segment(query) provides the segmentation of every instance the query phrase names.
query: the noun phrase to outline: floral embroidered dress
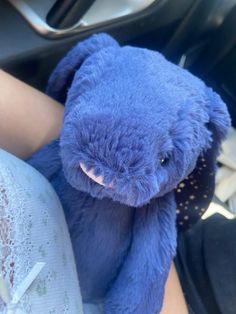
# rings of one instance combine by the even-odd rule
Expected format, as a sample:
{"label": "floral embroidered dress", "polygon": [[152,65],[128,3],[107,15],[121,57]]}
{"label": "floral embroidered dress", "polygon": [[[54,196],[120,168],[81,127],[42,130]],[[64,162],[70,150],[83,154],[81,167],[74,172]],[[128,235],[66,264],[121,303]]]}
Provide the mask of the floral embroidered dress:
{"label": "floral embroidered dress", "polygon": [[0,150],[0,314],[82,314],[82,307],[79,286],[72,248],[62,208],[56,193],[46,179],[35,170],[25,163],[7,152]]}

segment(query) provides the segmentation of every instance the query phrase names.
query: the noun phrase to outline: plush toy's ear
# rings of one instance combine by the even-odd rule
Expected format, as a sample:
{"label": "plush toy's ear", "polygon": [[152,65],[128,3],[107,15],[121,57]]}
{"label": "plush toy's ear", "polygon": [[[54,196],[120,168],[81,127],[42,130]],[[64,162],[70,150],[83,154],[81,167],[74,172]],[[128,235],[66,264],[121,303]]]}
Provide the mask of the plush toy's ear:
{"label": "plush toy's ear", "polygon": [[206,150],[202,152],[198,159],[195,169],[181,182],[180,182],[175,191],[177,207],[177,223],[178,231],[184,231],[199,220],[202,215],[207,209],[213,197],[215,188],[215,180],[216,160],[219,153],[222,140],[226,137],[230,126],[230,118],[225,104],[218,95],[209,88],[207,88],[206,93],[207,100],[208,120],[207,126],[206,126],[211,133],[211,140],[210,147]]}
{"label": "plush toy's ear", "polygon": [[208,106],[209,114],[209,128],[212,133],[213,140],[214,144],[219,146],[220,147],[221,142],[225,139],[228,133],[229,129],[231,125],[231,121],[226,105],[222,100],[220,96],[211,89],[212,88],[207,87],[208,100],[209,108]]}
{"label": "plush toy's ear", "polygon": [[73,48],[69,52],[58,64],[51,75],[49,79],[47,88],[46,93],[51,97],[60,102],[64,104],[67,96],[67,91],[72,83],[75,72],[79,69],[82,64],[88,57],[102,49],[112,46],[116,47],[120,45],[116,42],[113,38],[106,34],[100,33],[102,34],[96,34],[90,37],[84,41],[78,44]]}

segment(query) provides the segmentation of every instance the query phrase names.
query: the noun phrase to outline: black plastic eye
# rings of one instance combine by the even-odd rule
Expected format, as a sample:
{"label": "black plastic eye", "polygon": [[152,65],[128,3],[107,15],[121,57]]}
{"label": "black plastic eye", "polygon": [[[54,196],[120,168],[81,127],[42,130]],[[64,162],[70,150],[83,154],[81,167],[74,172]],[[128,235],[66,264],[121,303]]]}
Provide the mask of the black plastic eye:
{"label": "black plastic eye", "polygon": [[161,165],[163,166],[167,165],[170,159],[170,156],[166,155],[168,156],[161,156],[159,159]]}

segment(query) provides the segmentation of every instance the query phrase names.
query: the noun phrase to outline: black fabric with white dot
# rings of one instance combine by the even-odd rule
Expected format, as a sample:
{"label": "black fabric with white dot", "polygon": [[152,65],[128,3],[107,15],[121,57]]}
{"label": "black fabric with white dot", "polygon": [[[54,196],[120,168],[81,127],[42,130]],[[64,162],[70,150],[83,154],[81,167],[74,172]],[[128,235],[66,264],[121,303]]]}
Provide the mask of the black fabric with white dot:
{"label": "black fabric with white dot", "polygon": [[208,207],[213,197],[215,188],[215,152],[216,148],[213,144],[212,148],[208,149],[203,155],[199,157],[197,163],[196,167],[192,173],[184,180],[178,185],[175,191],[177,207],[176,211],[177,217],[177,227],[178,231],[185,231],[199,220]]}

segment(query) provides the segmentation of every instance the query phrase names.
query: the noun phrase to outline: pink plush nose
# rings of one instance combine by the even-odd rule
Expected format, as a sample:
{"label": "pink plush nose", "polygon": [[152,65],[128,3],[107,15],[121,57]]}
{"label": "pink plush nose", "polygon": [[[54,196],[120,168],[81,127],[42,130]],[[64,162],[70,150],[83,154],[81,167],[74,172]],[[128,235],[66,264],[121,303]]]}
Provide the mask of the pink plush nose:
{"label": "pink plush nose", "polygon": [[[95,176],[92,169],[88,171],[86,169],[85,165],[82,163],[80,163],[80,166],[83,172],[91,179],[95,182],[101,185],[106,186],[103,182],[103,178],[104,180],[103,176]],[[110,188],[110,185],[109,186]]]}

